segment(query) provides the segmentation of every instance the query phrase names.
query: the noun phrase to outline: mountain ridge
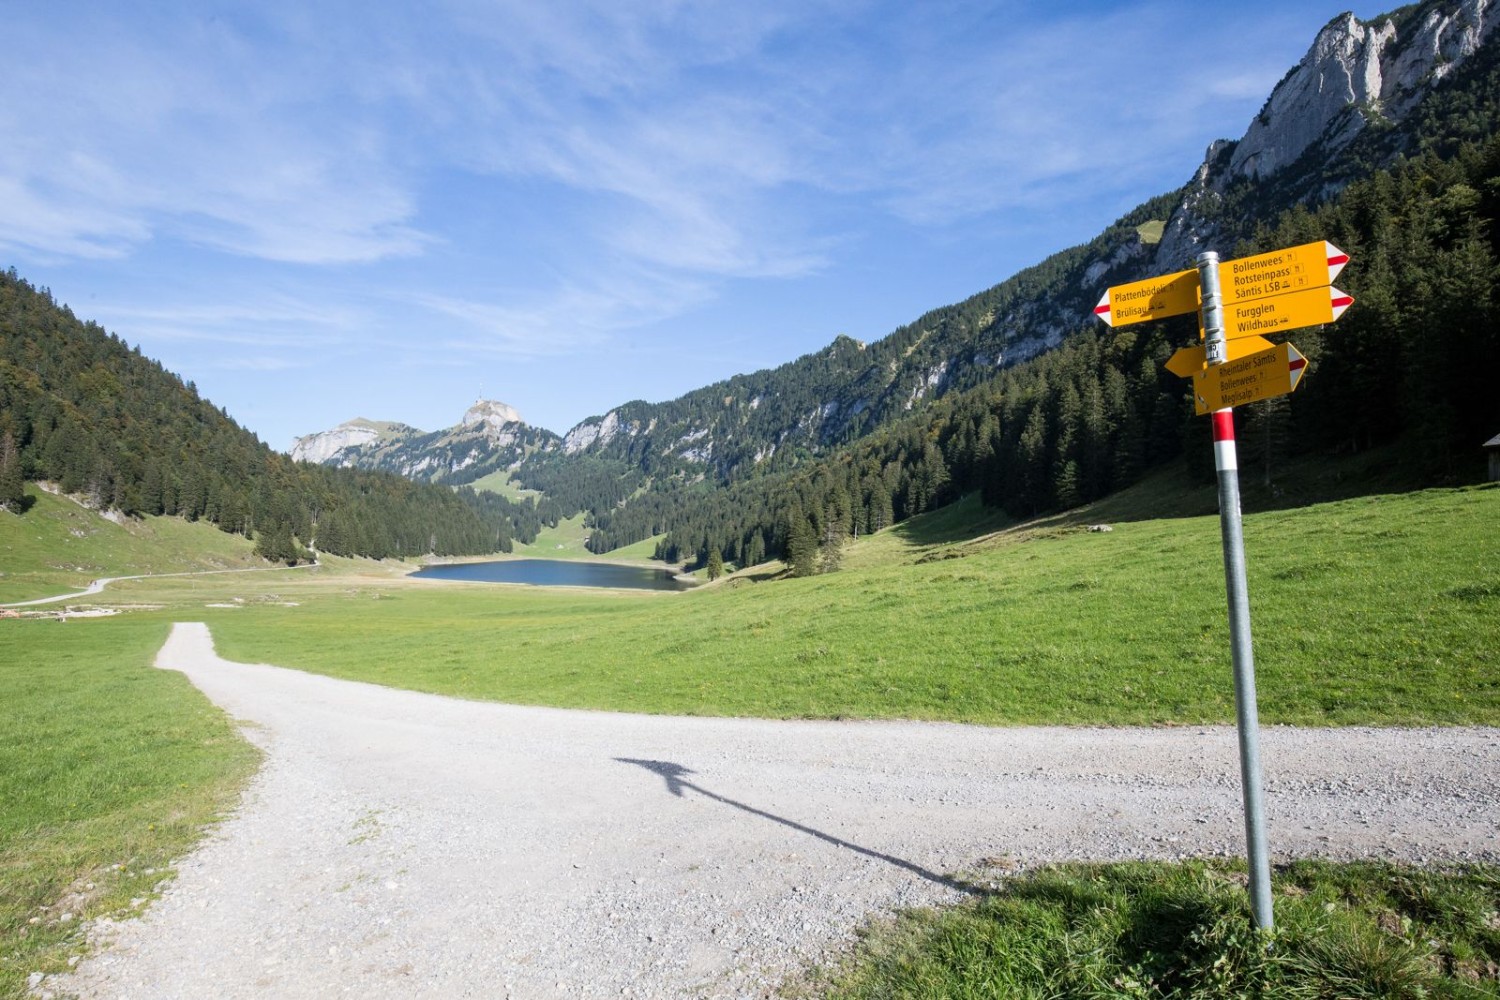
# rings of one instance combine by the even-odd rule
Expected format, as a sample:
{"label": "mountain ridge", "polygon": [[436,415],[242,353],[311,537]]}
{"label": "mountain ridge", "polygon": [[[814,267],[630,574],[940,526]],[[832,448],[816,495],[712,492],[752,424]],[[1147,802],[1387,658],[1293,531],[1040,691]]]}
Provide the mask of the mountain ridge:
{"label": "mountain ridge", "polygon": [[562,441],[555,433],[526,424],[518,410],[502,401],[480,399],[468,408],[457,425],[430,433],[403,423],[354,418],[331,429],[296,438],[290,453],[293,460],[351,468],[393,472],[411,478],[459,486],[493,472],[514,468],[535,450],[555,450]]}
{"label": "mountain ridge", "polygon": [[[1055,350],[1093,324],[1091,309],[1104,287],[1190,266],[1198,251],[1211,246],[1228,253],[1292,206],[1318,205],[1357,179],[1423,148],[1431,139],[1434,96],[1494,63],[1494,15],[1486,0],[1429,0],[1363,22],[1348,13],[1332,18],[1270,94],[1239,140],[1216,140],[1185,186],[1144,202],[1085,244],[1065,249],[960,303],[939,307],[867,345],[844,337],[781,366],[725,379],[664,402],[628,401],[581,422],[562,435],[560,448],[538,447],[512,467],[516,479],[539,489],[571,478],[566,465],[590,460],[593,478],[610,469],[641,484],[715,482],[724,485],[790,470],[897,421],[940,398],[987,384],[1001,372]],[[602,519],[618,502],[618,488],[607,498],[578,491],[576,503]]]}

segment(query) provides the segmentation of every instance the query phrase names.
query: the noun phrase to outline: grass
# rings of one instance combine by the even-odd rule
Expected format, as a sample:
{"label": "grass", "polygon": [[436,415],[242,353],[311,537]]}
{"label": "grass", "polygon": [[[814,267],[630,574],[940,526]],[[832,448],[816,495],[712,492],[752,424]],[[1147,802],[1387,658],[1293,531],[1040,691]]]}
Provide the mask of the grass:
{"label": "grass", "polygon": [[[163,607],[95,621],[0,621],[0,996],[21,996],[28,973],[61,969],[79,949],[78,917],[137,911],[172,863],[233,798],[256,755],[181,676],[149,666],[171,620],[209,620],[223,655],[467,697],[678,714],[925,718],[990,723],[1132,724],[1232,721],[1218,518],[1199,514],[1212,492],[1159,480],[1085,510],[1018,525],[969,501],[853,544],[839,574],[764,584],[745,577],[682,595],[434,584],[403,579],[406,565],[330,558],[317,569],[120,582],[96,600],[102,605]],[[1495,995],[1495,869],[1443,873],[1370,866],[1295,865],[1277,874],[1279,936],[1268,955],[1254,938],[1234,869],[1192,863],[1052,869],[1009,882],[949,915],[911,914],[873,936],[864,957],[827,975],[833,996],[1340,996]],[[1366,497],[1247,516],[1246,525],[1263,721],[1304,724],[1500,724],[1500,489],[1479,487]],[[51,497],[23,518],[0,523],[7,593],[15,600],[135,571],[181,571],[235,558],[234,539],[206,526],[159,520],[122,528]]]}
{"label": "grass", "polygon": [[529,544],[515,544],[514,551],[516,555],[536,558],[589,560],[599,558],[587,550],[586,545],[590,532],[585,524],[586,514],[580,514],[562,521],[554,528],[543,526],[535,541]]}
{"label": "grass", "polygon": [[169,630],[166,621],[134,616],[121,620],[7,621],[0,631],[0,804],[0,997],[21,997],[30,973],[62,971],[83,948],[79,922],[96,916],[134,914],[169,874],[171,865],[234,800],[258,758],[225,718],[178,673],[157,670],[150,664]]}
{"label": "grass", "polygon": [[1137,226],[1137,233],[1142,243],[1148,245],[1156,245],[1161,241],[1166,224],[1164,220],[1152,220]]}
{"label": "grass", "polygon": [[[442,693],[526,703],[679,714],[937,719],[992,724],[1200,724],[1234,720],[1218,518],[1115,522],[1109,534],[1056,520],[1013,526],[967,541],[931,541],[959,534],[937,518],[857,545],[839,574],[764,584],[742,580],[681,595],[551,592],[480,585],[423,586],[392,579],[345,580],[335,573],[122,583],[118,599],[188,604],[211,624],[225,656]],[[1500,488],[1465,488],[1363,498],[1246,517],[1246,534],[1262,720],[1272,724],[1500,724]],[[234,612],[205,608],[210,587],[231,588],[246,606]]]}
{"label": "grass", "polygon": [[33,483],[27,488],[37,501],[23,517],[0,510],[0,604],[82,589],[98,577],[217,569],[262,567],[268,564],[253,554],[253,543],[245,537],[223,533],[205,523],[189,523],[177,518],[151,518],[118,524],[68,499],[39,491]]}
{"label": "grass", "polygon": [[1268,936],[1252,928],[1242,869],[1220,863],[1191,862],[1175,864],[1134,863],[1051,867],[1003,881],[973,902],[941,912],[912,911],[869,931],[856,953],[837,967],[812,975],[798,992],[841,1000],[912,998],[1235,998],[1482,997],[1500,994],[1500,868],[1478,866],[1450,871],[1423,870],[1378,863],[1297,862],[1278,871],[1273,880],[1276,929]]}
{"label": "grass", "polygon": [[473,481],[469,485],[477,491],[484,490],[504,496],[512,500],[519,500],[527,496],[535,497],[540,495],[539,491],[527,489],[514,482],[510,470],[498,470]]}
{"label": "grass", "polygon": [[656,546],[665,537],[663,533],[611,551],[599,558],[612,561],[650,562],[657,567],[663,563],[653,561]]}

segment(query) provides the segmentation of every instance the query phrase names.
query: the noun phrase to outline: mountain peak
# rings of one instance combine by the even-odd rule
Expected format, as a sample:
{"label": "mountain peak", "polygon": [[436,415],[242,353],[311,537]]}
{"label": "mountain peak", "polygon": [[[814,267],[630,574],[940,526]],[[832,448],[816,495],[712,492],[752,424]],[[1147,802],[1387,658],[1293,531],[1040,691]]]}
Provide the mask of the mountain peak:
{"label": "mountain peak", "polygon": [[403,440],[422,435],[421,431],[404,423],[372,420],[362,417],[358,417],[330,430],[302,436],[295,439],[291,454],[293,460],[327,464],[348,465],[346,450],[381,446],[392,441]]}
{"label": "mountain peak", "polygon": [[482,399],[477,401],[465,412],[460,426],[468,426],[478,424],[486,424],[496,430],[507,424],[524,422],[520,413],[509,405],[499,401]]}
{"label": "mountain peak", "polygon": [[1282,79],[1234,151],[1229,168],[1233,175],[1261,179],[1292,163],[1313,144],[1321,141],[1330,153],[1342,148],[1371,120],[1400,120],[1432,86],[1475,52],[1498,22],[1486,0],[1465,0],[1457,6],[1420,8],[1401,19],[1392,15],[1363,23],[1351,13],[1339,15],[1321,30],[1301,62]]}

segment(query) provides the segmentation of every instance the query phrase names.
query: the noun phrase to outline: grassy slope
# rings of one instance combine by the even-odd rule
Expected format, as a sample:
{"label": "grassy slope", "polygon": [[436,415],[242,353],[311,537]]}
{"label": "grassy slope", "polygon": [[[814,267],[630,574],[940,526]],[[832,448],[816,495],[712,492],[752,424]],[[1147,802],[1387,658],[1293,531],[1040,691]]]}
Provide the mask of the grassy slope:
{"label": "grassy slope", "polygon": [[189,523],[177,518],[148,518],[119,525],[67,499],[41,492],[33,485],[28,488],[37,501],[23,517],[0,510],[0,602],[18,601],[80,590],[99,577],[216,569],[263,567],[268,564],[252,554],[253,543],[242,536],[225,534],[207,523]]}
{"label": "grassy slope", "polygon": [[[1218,518],[1116,522],[1112,533],[1095,534],[1062,520],[1013,527],[972,541],[953,541],[962,520],[950,511],[854,546],[842,573],[766,585],[740,581],[683,595],[533,591],[480,585],[431,587],[375,582],[352,593],[314,575],[273,585],[300,607],[259,606],[235,614],[206,611],[225,655],[471,697],[652,712],[799,717],[909,717],[993,723],[1151,724],[1233,721]],[[1246,518],[1262,718],[1271,723],[1500,723],[1500,488],[1470,488],[1362,498]],[[171,601],[158,584],[123,588],[122,597]],[[254,580],[222,580],[217,584],[254,597]]]}
{"label": "grassy slope", "polygon": [[0,629],[0,829],[0,996],[22,996],[25,980],[33,971],[59,971],[80,948],[80,918],[135,911],[131,901],[150,897],[171,863],[199,838],[202,828],[231,804],[258,755],[179,673],[156,670],[150,663],[167,634],[167,623],[147,615],[112,620],[0,622]]}
{"label": "grassy slope", "polygon": [[[657,536],[613,551],[602,557],[593,555],[585,547],[589,534],[584,515],[580,514],[559,524],[555,529],[544,528],[534,543],[528,544],[516,543],[513,555],[530,558],[571,559],[639,562],[651,560],[656,543],[663,536]],[[471,484],[474,489],[494,492],[515,500],[530,496],[541,496],[538,491],[523,488],[513,482],[510,472],[501,470],[476,480]]]}
{"label": "grassy slope", "polygon": [[589,533],[584,523],[586,515],[580,513],[574,517],[561,521],[556,528],[543,527],[536,540],[530,544],[516,544],[514,551],[516,555],[535,558],[587,560],[597,558],[585,548]]}
{"label": "grassy slope", "polygon": [[524,488],[513,481],[511,473],[506,470],[498,470],[473,481],[469,485],[477,491],[482,490],[499,494],[513,500],[518,500],[529,496],[533,497],[540,496],[539,491]]}

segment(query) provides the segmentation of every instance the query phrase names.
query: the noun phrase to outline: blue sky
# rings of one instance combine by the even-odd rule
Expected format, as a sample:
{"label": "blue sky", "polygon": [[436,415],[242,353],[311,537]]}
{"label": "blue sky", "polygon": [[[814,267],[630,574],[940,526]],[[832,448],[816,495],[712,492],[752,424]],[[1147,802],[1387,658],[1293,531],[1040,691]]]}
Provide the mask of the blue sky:
{"label": "blue sky", "polygon": [[0,68],[0,262],[156,358],[276,448],[355,416],[399,420],[430,430],[453,424],[480,394],[515,405],[529,422],[561,432],[628,399],[664,400],[737,373],[779,365],[845,334],[869,341],[1089,237],[1142,201],[1187,181],[1213,138],[1238,138],[1271,89],[1342,7],[1303,0],[1259,0],[1255,4],[950,2],[441,0],[422,5],[373,2],[109,2],[5,3],[6,56]]}

